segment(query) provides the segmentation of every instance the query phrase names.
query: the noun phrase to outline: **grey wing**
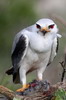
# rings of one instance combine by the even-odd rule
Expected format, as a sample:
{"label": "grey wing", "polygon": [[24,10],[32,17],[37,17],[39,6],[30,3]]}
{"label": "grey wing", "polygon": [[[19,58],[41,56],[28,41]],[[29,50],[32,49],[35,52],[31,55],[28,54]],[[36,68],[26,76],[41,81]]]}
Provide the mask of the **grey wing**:
{"label": "grey wing", "polygon": [[51,51],[50,57],[48,65],[51,63],[57,54],[58,50],[59,42],[58,38],[55,38],[52,46]]}
{"label": "grey wing", "polygon": [[24,58],[26,54],[29,42],[29,40],[27,36],[22,34],[17,34],[17,35],[14,41],[13,45],[11,58],[12,60],[12,64],[14,69],[14,73],[17,72],[18,68],[20,67],[19,64],[20,60]]}

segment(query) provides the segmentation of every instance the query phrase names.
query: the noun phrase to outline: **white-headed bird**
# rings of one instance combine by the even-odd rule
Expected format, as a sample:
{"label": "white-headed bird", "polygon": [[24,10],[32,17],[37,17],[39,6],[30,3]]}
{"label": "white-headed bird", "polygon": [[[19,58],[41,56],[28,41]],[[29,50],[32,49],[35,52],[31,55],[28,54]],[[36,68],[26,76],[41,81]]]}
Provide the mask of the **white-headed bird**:
{"label": "white-headed bird", "polygon": [[26,84],[26,74],[27,74],[35,70],[36,70],[37,74],[37,78],[38,80],[42,80],[43,76],[43,73],[48,65],[52,62],[57,53],[58,49],[58,37],[62,37],[60,36],[62,35],[58,34],[58,29],[56,24],[50,19],[41,19],[38,21],[33,25],[26,28],[22,30],[18,33],[16,34],[13,44],[11,57],[12,61],[12,65],[13,67],[6,72],[9,75],[13,74],[13,82],[16,83],[20,83],[22,84],[22,88],[21,88],[17,90],[18,92],[22,91],[28,87],[28,84]]}

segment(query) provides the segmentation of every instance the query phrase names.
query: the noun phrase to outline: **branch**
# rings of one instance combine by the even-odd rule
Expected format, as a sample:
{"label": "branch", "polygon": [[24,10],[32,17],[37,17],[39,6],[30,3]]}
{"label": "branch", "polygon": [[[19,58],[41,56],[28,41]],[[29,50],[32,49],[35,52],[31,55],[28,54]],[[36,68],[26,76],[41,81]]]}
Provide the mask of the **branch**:
{"label": "branch", "polygon": [[[20,98],[21,100],[22,96],[18,96],[18,95],[17,96],[15,92],[1,85],[0,85],[0,94],[2,94],[2,99],[3,97],[5,98],[5,97],[8,98],[8,100],[13,100],[13,99],[15,97],[15,98]],[[4,97],[4,96],[6,96]],[[4,99],[4,100],[6,100]],[[1,97],[1,96],[0,96]],[[24,98],[24,97],[23,97]]]}
{"label": "branch", "polygon": [[[13,100],[13,99],[15,97],[15,98],[19,98],[19,100],[51,100],[51,98],[53,97],[54,92],[56,91],[57,89],[62,88],[63,89],[66,90],[66,83],[65,82],[61,82],[56,84],[56,85],[50,85],[50,86],[48,90],[45,89],[45,90],[43,86],[41,86],[41,89],[39,91],[32,91],[32,92],[28,93],[28,95],[24,96],[23,95],[18,95],[14,92],[13,91],[5,87],[0,85],[0,94],[2,94],[8,98],[8,100]],[[46,87],[45,87],[46,88]],[[38,89],[37,89],[38,90]],[[44,89],[44,90],[43,90]],[[28,92],[29,92],[29,91]]]}
{"label": "branch", "polygon": [[0,93],[7,97],[9,98],[7,99],[11,99],[10,100],[14,98],[15,97],[15,93],[9,89],[5,87],[0,85]]}
{"label": "branch", "polygon": [[66,70],[66,49],[65,47],[64,56],[64,60],[61,62],[60,63],[63,69],[62,73],[61,82],[63,82],[65,76]]}

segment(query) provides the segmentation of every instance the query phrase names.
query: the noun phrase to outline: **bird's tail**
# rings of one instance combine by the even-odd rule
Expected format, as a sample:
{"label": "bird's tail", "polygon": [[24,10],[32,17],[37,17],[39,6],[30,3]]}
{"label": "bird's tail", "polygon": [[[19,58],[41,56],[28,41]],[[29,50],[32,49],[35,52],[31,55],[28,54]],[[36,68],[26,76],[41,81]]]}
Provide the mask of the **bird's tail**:
{"label": "bird's tail", "polygon": [[13,75],[13,81],[16,85],[16,83],[20,83],[19,70],[19,68],[17,72],[14,72],[14,68],[13,67],[6,71],[6,74],[11,75]]}
{"label": "bird's tail", "polygon": [[13,67],[11,68],[10,69],[6,71],[6,74],[10,75],[13,74],[14,68]]}

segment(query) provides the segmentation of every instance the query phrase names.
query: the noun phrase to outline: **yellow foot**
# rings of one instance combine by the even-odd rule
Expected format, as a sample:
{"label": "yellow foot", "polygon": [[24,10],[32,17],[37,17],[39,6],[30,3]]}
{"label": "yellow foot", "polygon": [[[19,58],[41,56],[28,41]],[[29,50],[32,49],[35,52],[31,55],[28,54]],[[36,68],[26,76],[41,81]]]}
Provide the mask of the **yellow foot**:
{"label": "yellow foot", "polygon": [[16,90],[16,92],[22,92],[26,89],[29,88],[29,84],[25,84],[27,85],[23,85],[23,87],[19,89]]}
{"label": "yellow foot", "polygon": [[21,89],[17,89],[16,92],[22,92],[26,89],[23,88],[19,88]]}

